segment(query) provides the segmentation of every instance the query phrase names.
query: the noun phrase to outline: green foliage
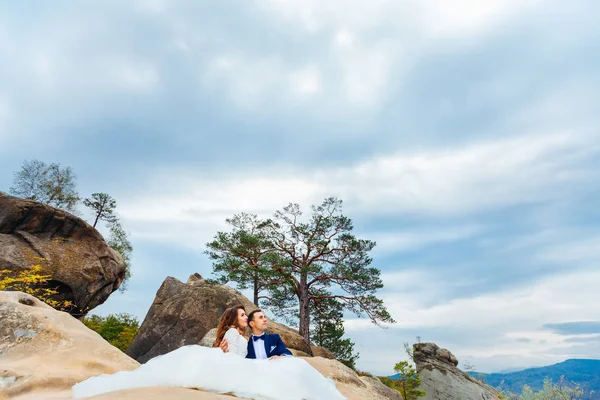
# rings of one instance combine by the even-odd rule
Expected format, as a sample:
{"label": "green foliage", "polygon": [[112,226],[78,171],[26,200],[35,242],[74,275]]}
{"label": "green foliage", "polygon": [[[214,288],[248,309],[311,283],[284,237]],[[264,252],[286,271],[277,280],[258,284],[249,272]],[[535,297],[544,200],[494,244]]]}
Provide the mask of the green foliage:
{"label": "green foliage", "polygon": [[[31,295],[60,311],[70,312],[74,308],[74,304],[68,300],[59,299],[57,295],[59,295],[57,288],[52,286],[51,281],[51,275],[44,273],[44,266],[37,264],[17,272],[10,270],[0,270],[0,291],[20,291]],[[42,257],[37,259],[42,263],[45,261]]]}
{"label": "green foliage", "polygon": [[95,220],[93,225],[94,229],[99,221],[102,220],[107,222],[112,223],[116,222],[117,218],[114,213],[116,206],[116,201],[109,195],[105,193],[93,193],[92,198],[88,198],[84,199],[83,204],[87,207],[91,208],[95,214]]}
{"label": "green foliage", "polygon": [[260,294],[268,287],[268,277],[270,273],[267,255],[273,251],[273,247],[266,238],[265,223],[254,214],[241,213],[233,216],[232,218],[226,219],[226,223],[232,228],[232,232],[218,232],[212,241],[206,244],[207,248],[205,252],[213,262],[213,273],[220,282],[236,282],[239,289],[253,288],[253,302],[257,305],[261,298]]}
{"label": "green foliage", "polygon": [[93,227],[95,228],[99,220],[107,222],[110,233],[107,243],[110,247],[117,251],[122,257],[126,268],[124,280],[120,286],[119,291],[124,292],[127,288],[127,283],[131,276],[131,254],[134,248],[128,238],[128,234],[123,228],[118,218],[115,214],[116,204],[116,200],[106,193],[93,193],[91,198],[86,198],[83,204],[93,210],[95,217]]}
{"label": "green foliage", "polygon": [[83,319],[84,325],[100,334],[107,342],[125,352],[128,347],[133,340],[139,329],[139,323],[137,319],[131,315],[126,313],[121,313],[117,314],[112,314],[106,317],[102,317],[95,315],[91,315]]}
{"label": "green foliage", "polygon": [[341,213],[342,200],[332,197],[324,200],[321,205],[313,206],[311,215],[306,222],[301,221],[302,213],[298,204],[290,204],[275,213],[273,219],[259,221],[255,216],[251,216],[249,225],[253,230],[241,225],[232,224],[239,216],[227,221],[235,229],[230,233],[219,232],[213,242],[209,243],[207,252],[214,261],[214,271],[225,280],[234,281],[243,286],[249,284],[249,280],[257,278],[265,292],[263,304],[273,310],[280,316],[299,319],[299,332],[306,340],[310,340],[311,302],[332,298],[340,300],[344,307],[360,316],[366,316],[376,323],[394,321],[380,300],[373,294],[383,286],[379,270],[370,266],[372,260],[368,254],[375,246],[375,242],[357,238],[351,233],[353,229],[352,221]]}
{"label": "green foliage", "polygon": [[133,248],[128,238],[128,236],[117,219],[115,219],[110,225],[110,235],[107,244],[112,248],[121,254],[126,267],[125,278],[119,289],[122,292],[126,290],[128,280],[131,276],[131,255]]}
{"label": "green foliage", "polygon": [[[76,189],[76,176],[70,167],[61,168],[60,164],[54,163],[48,165],[39,160],[23,161],[23,163],[20,170],[15,173],[10,193],[16,196],[29,199],[63,209],[73,214],[79,214],[76,208],[80,199]],[[105,193],[93,193],[91,197],[84,199],[83,204],[94,212],[95,218],[93,225],[94,229],[99,221],[106,221],[109,225],[110,235],[107,244],[120,253],[125,263],[126,269],[124,280],[120,287],[121,292],[126,290],[127,282],[131,275],[131,268],[130,261],[133,248],[115,213],[116,201],[109,195]]]}
{"label": "green foliage", "polygon": [[312,318],[311,339],[317,345],[326,348],[332,352],[337,360],[349,367],[355,370],[355,363],[359,356],[359,353],[354,354],[354,344],[349,338],[343,339],[344,332],[343,319],[343,305],[335,299],[322,299],[312,303],[311,314]]}
{"label": "green foliage", "polygon": [[582,400],[594,398],[593,395],[593,391],[587,392],[576,383],[567,381],[563,375],[557,382],[553,382],[551,378],[545,378],[542,389],[538,391],[534,391],[528,385],[524,385],[522,392],[520,395],[507,392],[502,392],[502,394],[506,399],[515,400]]}
{"label": "green foliage", "polygon": [[33,200],[74,213],[75,213],[77,204],[80,200],[76,189],[76,176],[70,167],[61,168],[59,164],[55,163],[48,165],[41,161],[37,160],[24,161],[20,170],[15,173],[13,181],[13,185],[10,189],[10,193],[16,196]]}
{"label": "green foliage", "polygon": [[401,361],[394,366],[394,370],[397,374],[398,378],[394,379],[387,377],[380,377],[379,379],[387,386],[398,391],[402,397],[403,400],[414,400],[427,394],[422,390],[418,389],[421,383],[421,380],[415,368],[407,361]]}

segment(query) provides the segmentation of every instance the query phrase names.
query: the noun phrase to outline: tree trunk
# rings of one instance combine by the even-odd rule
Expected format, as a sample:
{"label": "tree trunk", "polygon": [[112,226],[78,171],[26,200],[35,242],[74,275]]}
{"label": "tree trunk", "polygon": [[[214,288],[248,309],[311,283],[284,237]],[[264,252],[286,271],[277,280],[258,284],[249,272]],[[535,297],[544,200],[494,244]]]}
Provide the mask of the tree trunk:
{"label": "tree trunk", "polygon": [[253,296],[253,300],[254,304],[258,306],[259,294],[259,293],[258,273],[254,271],[253,283],[253,292],[254,290]]}
{"label": "tree trunk", "polygon": [[93,225],[93,228],[95,228],[97,223],[99,219],[102,214],[103,210],[103,204],[100,209],[97,213],[97,215]]}
{"label": "tree trunk", "polygon": [[310,343],[310,320],[309,295],[307,281],[307,275],[303,273],[300,278],[300,287],[298,288],[299,300],[299,319],[300,317],[299,326],[299,334],[305,339],[307,343]]}

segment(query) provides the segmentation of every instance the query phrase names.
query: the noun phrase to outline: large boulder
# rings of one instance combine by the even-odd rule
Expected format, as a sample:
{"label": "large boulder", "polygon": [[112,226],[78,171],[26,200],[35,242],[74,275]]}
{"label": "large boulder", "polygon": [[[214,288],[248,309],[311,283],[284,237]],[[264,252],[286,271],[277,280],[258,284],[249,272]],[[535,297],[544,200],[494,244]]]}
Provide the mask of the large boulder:
{"label": "large boulder", "polygon": [[467,400],[471,399],[484,400],[494,400],[499,399],[498,392],[493,388],[474,378],[457,368],[458,362],[457,358],[448,350],[439,348],[435,343],[419,343],[413,345],[413,356],[421,382],[420,389],[424,390],[426,394],[423,400]]}
{"label": "large boulder", "polygon": [[34,265],[42,265],[44,274],[51,275],[50,284],[58,289],[59,293],[54,299],[71,301],[75,306],[71,313],[79,316],[101,304],[120,286],[125,276],[125,265],[120,254],[108,246],[99,232],[81,219],[65,211],[33,201],[14,197],[0,192],[0,270],[8,270],[15,274]]}
{"label": "large boulder", "polygon": [[[185,345],[200,344],[207,333],[218,325],[220,317],[227,308],[239,304],[243,305],[248,313],[258,307],[238,291],[228,286],[206,281],[198,274],[194,274],[184,283],[172,277],[167,277],[157,292],[156,296],[135,338],[127,350],[128,355],[143,363],[154,357],[167,353]],[[288,348],[298,350],[306,354],[312,354],[310,346],[296,331],[276,322],[269,321],[269,333],[278,333]],[[210,344],[205,340],[204,344]]]}
{"label": "large boulder", "polygon": [[137,368],[139,364],[106,341],[95,332],[89,329],[81,322],[67,313],[58,311],[30,295],[20,292],[0,291],[0,399],[3,393],[11,398],[18,396],[29,396],[33,399],[44,398],[44,393],[69,391],[74,384],[92,376]]}
{"label": "large boulder", "polygon": [[[0,292],[0,380],[0,399],[25,400],[73,400],[71,387],[76,383],[94,376],[132,370],[140,366],[137,362],[106,342],[103,338],[67,313],[58,311],[24,292]],[[373,400],[400,399],[399,394],[389,389],[374,378],[357,376],[356,372],[336,361],[317,357],[309,357],[304,359],[326,377],[333,379],[339,391],[350,400]],[[92,400],[149,400],[170,399],[193,400],[223,400],[236,398],[235,396],[210,393],[197,389],[174,387],[151,387],[122,390],[103,394],[88,398]]]}

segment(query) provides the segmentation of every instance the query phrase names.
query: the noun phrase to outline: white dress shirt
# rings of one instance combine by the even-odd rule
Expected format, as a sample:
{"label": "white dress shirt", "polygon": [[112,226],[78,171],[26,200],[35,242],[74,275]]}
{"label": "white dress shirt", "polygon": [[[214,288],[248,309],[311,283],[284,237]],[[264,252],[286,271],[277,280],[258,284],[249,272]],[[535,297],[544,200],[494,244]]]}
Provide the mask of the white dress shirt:
{"label": "white dress shirt", "polygon": [[[265,359],[269,358],[267,356],[265,344],[265,339],[256,340],[256,342],[254,339],[255,335],[251,335],[250,339],[254,348],[255,354],[256,359]],[[264,333],[263,334],[258,336],[258,337],[266,335]]]}

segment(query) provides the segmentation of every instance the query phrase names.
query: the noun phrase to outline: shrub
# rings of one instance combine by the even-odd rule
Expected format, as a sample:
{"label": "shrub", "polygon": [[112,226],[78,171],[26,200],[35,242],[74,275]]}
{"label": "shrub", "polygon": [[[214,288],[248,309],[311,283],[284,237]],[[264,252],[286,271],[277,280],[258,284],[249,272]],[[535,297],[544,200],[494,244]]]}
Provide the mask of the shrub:
{"label": "shrub", "polygon": [[[20,291],[31,295],[60,311],[70,312],[75,306],[71,301],[65,300],[57,299],[58,291],[50,282],[51,275],[43,273],[44,268],[41,264],[36,264],[15,273],[13,270],[0,270],[0,290],[13,291]],[[41,262],[45,260],[41,258],[37,259]]]}
{"label": "shrub", "polygon": [[92,315],[83,319],[84,325],[100,334],[107,342],[125,352],[128,347],[133,340],[139,329],[139,321],[133,316],[126,313],[110,314],[106,317],[101,317],[96,315]]}

